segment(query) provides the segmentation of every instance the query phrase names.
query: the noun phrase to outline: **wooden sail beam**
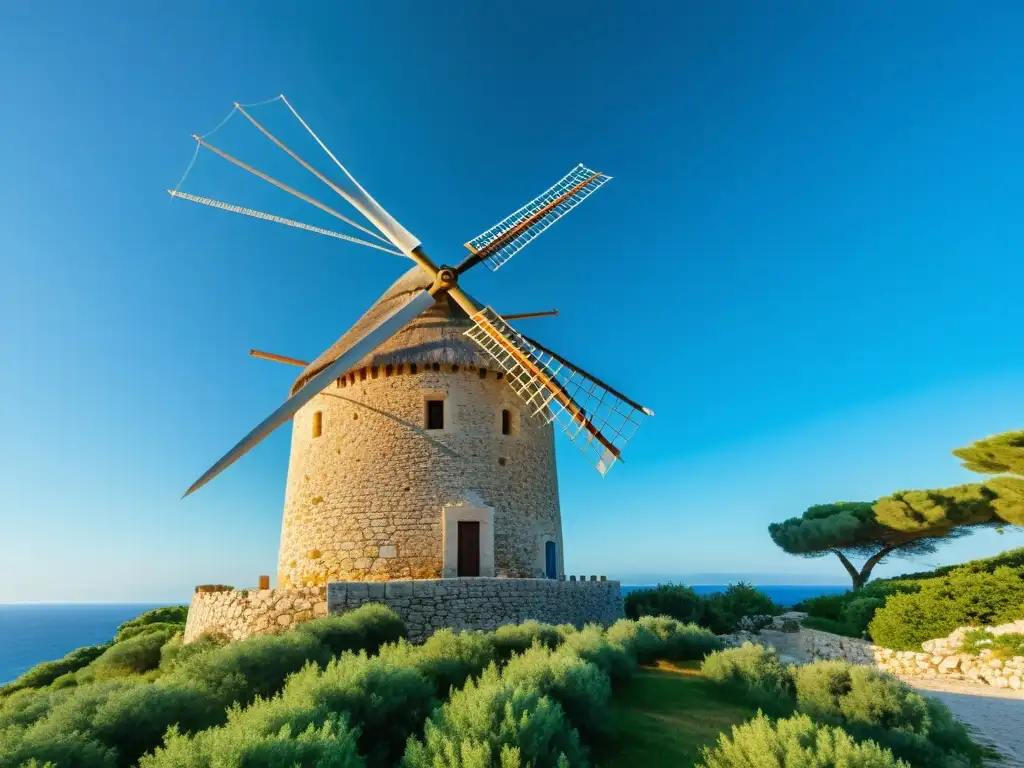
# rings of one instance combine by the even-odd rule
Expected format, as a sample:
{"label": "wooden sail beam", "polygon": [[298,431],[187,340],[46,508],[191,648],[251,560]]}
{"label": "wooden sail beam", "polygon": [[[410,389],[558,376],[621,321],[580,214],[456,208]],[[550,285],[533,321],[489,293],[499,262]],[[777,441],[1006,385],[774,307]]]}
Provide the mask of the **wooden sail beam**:
{"label": "wooden sail beam", "polygon": [[552,316],[558,316],[560,312],[556,309],[535,312],[501,315],[505,320],[520,319],[525,319]]}
{"label": "wooden sail beam", "polygon": [[249,349],[249,355],[253,357],[286,364],[304,368],[308,366],[309,362],[285,356],[253,349]]}

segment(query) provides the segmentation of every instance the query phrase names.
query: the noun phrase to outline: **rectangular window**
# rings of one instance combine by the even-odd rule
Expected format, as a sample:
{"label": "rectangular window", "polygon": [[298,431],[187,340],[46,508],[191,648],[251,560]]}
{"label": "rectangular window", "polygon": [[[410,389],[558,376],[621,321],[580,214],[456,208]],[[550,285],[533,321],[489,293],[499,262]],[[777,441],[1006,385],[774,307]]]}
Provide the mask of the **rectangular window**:
{"label": "rectangular window", "polygon": [[426,429],[431,430],[440,430],[444,429],[444,400],[428,400],[426,403]]}
{"label": "rectangular window", "polygon": [[502,409],[502,419],[501,426],[503,435],[512,435],[511,412],[507,409]]}

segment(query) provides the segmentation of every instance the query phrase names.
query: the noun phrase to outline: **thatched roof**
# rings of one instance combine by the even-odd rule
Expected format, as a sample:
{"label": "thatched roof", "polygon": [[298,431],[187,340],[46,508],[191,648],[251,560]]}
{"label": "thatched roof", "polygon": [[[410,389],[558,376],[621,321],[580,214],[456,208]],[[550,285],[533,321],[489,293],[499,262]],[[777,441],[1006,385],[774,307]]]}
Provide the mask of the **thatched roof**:
{"label": "thatched roof", "polygon": [[[463,333],[474,325],[461,308],[445,296],[432,307],[407,324],[371,354],[352,366],[350,371],[373,365],[381,366],[402,363],[431,363],[454,364],[470,367],[488,367],[489,360],[475,343]],[[413,266],[393,284],[347,332],[304,369],[292,386],[293,394],[304,386],[307,381],[335,360],[351,344],[389,314],[405,303],[416,292],[430,286],[430,280],[419,266]]]}

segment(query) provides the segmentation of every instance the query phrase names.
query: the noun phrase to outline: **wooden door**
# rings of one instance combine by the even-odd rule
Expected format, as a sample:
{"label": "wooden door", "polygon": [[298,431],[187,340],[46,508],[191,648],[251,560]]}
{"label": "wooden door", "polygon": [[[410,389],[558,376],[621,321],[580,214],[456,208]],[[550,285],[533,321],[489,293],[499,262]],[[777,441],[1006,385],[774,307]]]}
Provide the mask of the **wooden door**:
{"label": "wooden door", "polygon": [[462,577],[474,577],[480,575],[480,523],[476,521],[458,521],[458,553],[457,576]]}

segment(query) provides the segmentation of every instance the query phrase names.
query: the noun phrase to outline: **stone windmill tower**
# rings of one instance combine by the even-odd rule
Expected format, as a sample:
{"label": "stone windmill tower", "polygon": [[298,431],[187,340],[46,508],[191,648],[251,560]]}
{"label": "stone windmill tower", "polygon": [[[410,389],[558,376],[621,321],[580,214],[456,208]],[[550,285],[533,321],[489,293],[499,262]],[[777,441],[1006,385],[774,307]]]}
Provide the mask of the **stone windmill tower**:
{"label": "stone windmill tower", "polygon": [[[522,402],[504,380],[505,372],[465,334],[475,323],[445,295],[311,399],[294,416],[278,571],[279,586],[296,586],[323,582],[504,575],[554,578],[562,574],[562,535],[552,425],[523,411]],[[427,286],[430,281],[416,265],[391,286],[345,335],[304,370],[292,388],[296,393],[357,336]]]}
{"label": "stone windmill tower", "polygon": [[520,334],[492,309],[477,302],[457,285],[461,274],[482,262],[496,270],[611,178],[579,165],[533,201],[465,244],[470,254],[456,267],[436,266],[418,241],[360,186],[282,95],[280,99],[346,178],[337,184],[297,155],[238,104],[234,108],[282,150],[364,216],[376,231],[355,222],[330,207],[252,167],[196,136],[200,146],[378,240],[374,242],[173,189],[172,196],[405,256],[415,265],[392,285],[350,330],[311,364],[277,355],[258,355],[305,366],[288,399],[188,488],[186,496],[211,480],[287,420],[294,420],[279,564],[280,587],[318,585],[328,581],[366,581],[467,576],[556,577],[562,574],[562,537],[552,429],[556,423],[602,475],[610,469],[641,422],[652,412],[541,344]]}

